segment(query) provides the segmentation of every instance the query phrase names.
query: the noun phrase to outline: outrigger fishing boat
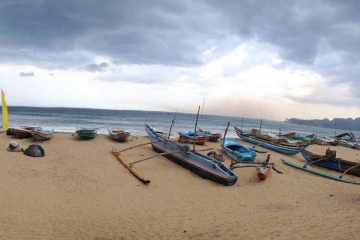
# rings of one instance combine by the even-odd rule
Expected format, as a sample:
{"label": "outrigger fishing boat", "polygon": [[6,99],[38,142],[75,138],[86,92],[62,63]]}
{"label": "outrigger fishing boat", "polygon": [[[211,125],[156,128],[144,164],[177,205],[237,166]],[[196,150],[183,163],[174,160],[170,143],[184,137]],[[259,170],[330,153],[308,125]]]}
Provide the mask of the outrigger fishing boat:
{"label": "outrigger fishing boat", "polygon": [[235,126],[233,126],[239,138],[250,143],[260,146],[288,155],[295,155],[300,152],[300,147],[301,147],[305,148],[308,144],[289,143],[278,140],[271,139],[271,138],[263,134],[262,135],[260,130],[254,129],[249,133],[243,131],[238,127],[234,125]]}
{"label": "outrigger fishing boat", "polygon": [[194,150],[190,150],[189,144],[178,143],[169,140],[160,135],[155,131],[149,125],[145,124],[145,128],[151,141],[152,147],[155,151],[163,155],[170,160],[189,170],[202,177],[224,185],[230,186],[235,184],[237,180],[237,176],[229,169],[222,163],[212,158],[202,154]]}
{"label": "outrigger fishing boat", "polygon": [[359,177],[360,177],[360,163],[358,162],[354,162],[346,160],[339,158],[336,157],[336,151],[329,148],[328,148],[325,155],[321,155],[313,153],[310,152],[304,149],[301,149],[300,151],[305,160],[308,162],[307,165],[312,164],[327,168],[335,171],[352,175]]}
{"label": "outrigger fishing boat", "polygon": [[344,178],[344,173],[338,176],[333,175],[316,169],[309,167],[308,164],[302,165],[301,165],[281,159],[282,162],[287,165],[310,173],[321,176],[327,178],[337,181],[359,185],[360,185],[360,182],[353,180]]}

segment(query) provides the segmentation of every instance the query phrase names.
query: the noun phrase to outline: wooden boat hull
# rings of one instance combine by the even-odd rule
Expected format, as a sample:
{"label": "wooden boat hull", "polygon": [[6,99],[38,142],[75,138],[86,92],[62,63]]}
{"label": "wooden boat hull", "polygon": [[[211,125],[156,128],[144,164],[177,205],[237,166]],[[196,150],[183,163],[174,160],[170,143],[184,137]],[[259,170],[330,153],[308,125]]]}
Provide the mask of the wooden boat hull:
{"label": "wooden boat hull", "polygon": [[76,132],[79,136],[81,139],[86,140],[92,139],[96,137],[97,135],[97,129],[79,129],[81,130],[77,130]]}
{"label": "wooden boat hull", "polygon": [[12,128],[12,132],[13,132],[15,138],[20,139],[24,138],[28,138],[32,137],[31,131],[26,129],[20,128]]}
{"label": "wooden boat hull", "polygon": [[209,136],[207,141],[212,142],[217,142],[218,140],[219,139],[220,139],[222,135],[220,134],[222,133],[216,133],[212,134]]}
{"label": "wooden boat hull", "polygon": [[254,136],[251,136],[248,134],[243,133],[238,127],[234,126],[237,135],[243,140],[269,149],[272,150],[288,155],[295,155],[300,152],[300,150],[299,146],[291,144],[278,143],[265,140],[265,139],[258,138]]}
{"label": "wooden boat hull", "polygon": [[355,181],[347,179],[345,179],[339,176],[335,176],[312,168],[305,165],[300,165],[281,159],[282,162],[287,165],[310,173],[321,176],[327,178],[337,181],[354,184],[360,185],[360,182]]}
{"label": "wooden boat hull", "polygon": [[237,162],[243,162],[245,163],[254,162],[256,155],[256,153],[252,150],[236,141],[228,138],[224,138],[226,139],[223,139],[222,144],[224,147],[225,153],[232,159]]}
{"label": "wooden boat hull", "polygon": [[208,138],[207,141],[212,142],[217,142],[222,136],[222,134],[220,133],[213,133],[209,131],[205,131],[205,130],[199,128],[197,131],[197,134],[204,136],[206,136]]}
{"label": "wooden boat hull", "polygon": [[31,132],[31,133],[33,137],[36,141],[43,141],[50,140],[52,137],[53,136],[51,131],[49,131],[45,132],[45,131],[34,130],[32,131]]}
{"label": "wooden boat hull", "polygon": [[179,137],[178,142],[183,143],[194,143],[198,145],[204,145],[208,138],[207,136],[197,135],[192,134],[192,135],[179,132]]}
{"label": "wooden boat hull", "polygon": [[204,155],[197,152],[189,151],[187,144],[178,144],[174,142],[170,142],[165,139],[161,136],[156,133],[152,128],[145,124],[145,128],[149,136],[152,146],[153,150],[159,153],[167,153],[165,157],[177,164],[189,170],[202,177],[224,185],[230,186],[236,183],[237,179],[236,175],[222,163],[215,160],[214,159]]}
{"label": "wooden boat hull", "polygon": [[128,132],[121,130],[113,130],[109,129],[109,134],[110,138],[111,138],[116,141],[121,142],[126,142],[131,134]]}
{"label": "wooden boat hull", "polygon": [[265,164],[260,164],[256,167],[257,173],[257,175],[260,180],[265,180],[270,174],[271,170],[271,166],[267,164],[263,165]]}
{"label": "wooden boat hull", "polygon": [[141,172],[136,169],[134,165],[129,163],[114,147],[112,150],[112,152],[123,165],[138,179],[145,184],[151,183],[150,182],[150,180],[145,177]]}
{"label": "wooden boat hull", "polygon": [[291,133],[282,134],[280,135],[288,138],[294,138],[296,134],[296,132],[289,132]]}
{"label": "wooden boat hull", "polygon": [[[346,173],[352,175],[360,177],[360,165],[356,167],[355,166],[359,164],[357,162],[353,162],[339,158],[335,158],[331,159],[326,157],[325,155],[320,155],[312,153],[304,149],[301,149],[301,153],[304,158],[308,163],[313,164],[333,170],[343,173],[343,172],[347,171]],[[349,170],[348,170],[349,168],[353,168]]]}

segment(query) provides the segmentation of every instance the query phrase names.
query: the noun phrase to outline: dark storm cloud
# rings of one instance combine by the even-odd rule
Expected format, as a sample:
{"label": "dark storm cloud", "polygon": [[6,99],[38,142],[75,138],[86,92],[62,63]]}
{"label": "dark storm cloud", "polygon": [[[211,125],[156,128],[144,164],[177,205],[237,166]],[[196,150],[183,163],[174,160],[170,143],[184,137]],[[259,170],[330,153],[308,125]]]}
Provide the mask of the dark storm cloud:
{"label": "dark storm cloud", "polygon": [[[360,94],[360,83],[358,75],[358,71],[360,64],[360,14],[360,1],[309,1],[305,0],[291,1],[284,0],[262,1],[242,1],[239,5],[239,1],[226,1],[227,5],[215,0],[208,3],[216,9],[229,25],[228,26],[233,32],[243,39],[255,39],[275,46],[280,57],[289,63],[320,74],[329,86],[345,83],[349,84],[354,97],[358,98]],[[293,99],[297,101],[307,102],[307,99]],[[321,101],[327,101],[325,97]]]}
{"label": "dark storm cloud", "polygon": [[[242,1],[241,5],[238,1],[227,1],[227,4],[217,1],[212,1],[212,6],[220,12],[226,19],[232,29],[241,37],[257,39],[278,46],[280,54],[283,58],[301,64],[314,64],[319,50],[319,45],[325,42],[331,50],[338,51],[343,51],[349,55],[359,55],[353,52],[354,48],[358,54],[360,50],[358,42],[360,35],[360,15],[358,14],[360,2],[356,1],[314,1],[300,0],[296,1],[278,0],[271,1],[255,1]],[[354,61],[358,61],[359,57],[358,58]]]}
{"label": "dark storm cloud", "polygon": [[[331,83],[348,82],[355,88],[359,88],[360,83],[357,79],[357,71],[360,61],[360,1],[311,0],[283,0],[261,1],[240,0],[176,1],[160,0],[154,1],[80,0],[76,1],[68,0],[57,1],[33,0],[1,1],[0,6],[0,62],[31,63],[49,69],[58,68],[77,67],[92,64],[94,56],[102,56],[120,64],[152,64],[172,66],[199,66],[216,57],[227,53],[236,46],[249,40],[272,45],[282,59],[287,62],[286,66],[293,64],[319,73]],[[213,48],[210,58],[204,59],[203,52]]]}
{"label": "dark storm cloud", "polygon": [[103,62],[99,64],[92,64],[85,66],[86,71],[91,72],[104,72],[109,65],[108,63],[104,62]]}
{"label": "dark storm cloud", "polygon": [[[214,41],[213,30],[209,32],[205,24],[207,19],[198,18],[197,14],[207,9],[200,4],[192,1],[110,1],[66,1],[24,1],[0,3],[0,39],[1,47],[0,52],[7,56],[22,55],[22,60],[35,61],[44,58],[40,55],[51,55],[56,56],[61,52],[65,58],[75,51],[111,57],[115,61],[122,63],[179,65],[191,65],[201,63],[199,54],[207,48],[207,43],[210,44]],[[18,54],[29,50],[33,51],[29,54]],[[61,62],[61,59],[54,59],[54,63]],[[70,67],[74,61],[70,61]]]}

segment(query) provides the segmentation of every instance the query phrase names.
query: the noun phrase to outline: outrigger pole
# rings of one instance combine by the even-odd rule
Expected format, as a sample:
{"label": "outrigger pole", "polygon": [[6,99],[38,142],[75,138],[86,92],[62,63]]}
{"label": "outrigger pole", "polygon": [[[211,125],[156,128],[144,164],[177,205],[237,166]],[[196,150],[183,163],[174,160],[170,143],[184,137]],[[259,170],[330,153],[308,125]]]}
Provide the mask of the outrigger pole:
{"label": "outrigger pole", "polygon": [[[149,157],[142,159],[131,162],[129,163],[132,165],[136,163],[142,162],[143,161],[148,160],[155,157],[160,156],[168,155],[171,154],[184,152],[184,150],[179,150],[181,151],[175,151],[163,153],[159,153]],[[206,151],[213,150],[213,148],[209,148],[207,149],[197,150],[200,151]]]}

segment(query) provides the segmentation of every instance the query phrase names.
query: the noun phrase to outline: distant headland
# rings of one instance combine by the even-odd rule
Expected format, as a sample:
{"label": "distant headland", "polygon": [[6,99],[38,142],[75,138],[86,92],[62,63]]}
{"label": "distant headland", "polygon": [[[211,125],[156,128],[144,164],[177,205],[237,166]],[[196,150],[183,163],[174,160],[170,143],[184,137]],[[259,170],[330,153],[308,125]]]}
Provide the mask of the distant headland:
{"label": "distant headland", "polygon": [[322,127],[333,129],[339,129],[349,131],[360,131],[360,118],[354,118],[356,119],[348,118],[334,118],[333,120],[329,120],[328,118],[323,119],[319,119],[307,120],[295,118],[290,118],[285,120],[286,123],[290,123],[294,124],[303,125],[309,126]]}

